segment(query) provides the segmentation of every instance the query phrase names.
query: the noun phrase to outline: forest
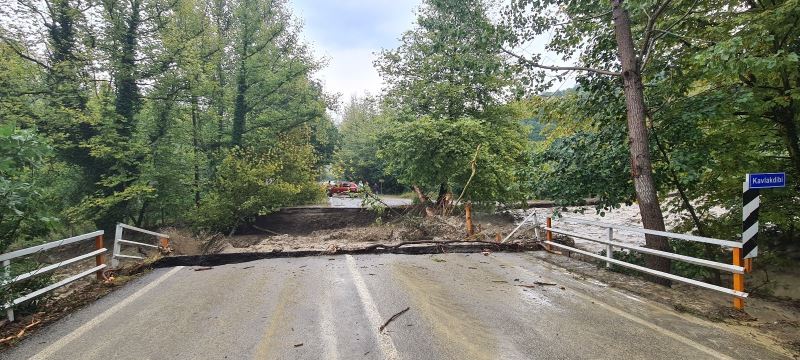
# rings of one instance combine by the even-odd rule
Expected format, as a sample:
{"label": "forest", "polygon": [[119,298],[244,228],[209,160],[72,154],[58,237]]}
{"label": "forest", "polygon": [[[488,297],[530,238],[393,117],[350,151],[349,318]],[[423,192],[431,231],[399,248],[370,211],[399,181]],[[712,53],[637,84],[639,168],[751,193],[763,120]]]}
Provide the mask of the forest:
{"label": "forest", "polygon": [[[374,64],[386,84],[383,93],[350,98],[341,107],[341,122],[330,114],[342,104],[314,75],[326,62],[314,56],[301,35],[302,23],[283,0],[3,0],[0,17],[0,250],[99,228],[109,231],[117,221],[145,227],[174,226],[227,233],[258,216],[286,206],[319,202],[326,196],[319,182],[327,177],[383,183],[389,191],[411,191],[433,214],[467,201],[488,209],[519,205],[530,199],[550,199],[561,205],[583,205],[588,197],[598,200],[592,211],[603,214],[625,204],[638,204],[644,228],[665,230],[664,214],[677,214],[682,220],[675,231],[736,240],[741,237],[741,185],[747,172],[787,172],[788,187],[762,192],[760,260],[778,262],[797,254],[800,242],[800,4],[797,0],[758,1],[672,0],[553,1],[424,0],[413,27],[399,36],[399,47],[381,50]],[[721,250],[648,236],[647,247],[722,258]],[[671,264],[648,261],[648,266],[668,271]],[[543,48],[558,59],[531,50],[544,40]],[[574,78],[575,86],[557,88],[567,78]]]}
{"label": "forest", "polygon": [[119,221],[145,227],[175,224],[225,231],[256,214],[291,204],[313,202],[325,195],[317,184],[319,168],[332,154],[336,129],[325,110],[333,106],[333,99],[311,75],[325,63],[311,55],[307,45],[299,38],[300,24],[283,1],[177,1],[143,0],[121,1],[26,0],[4,2],[0,50],[0,137],[1,157],[0,252],[7,246],[99,228],[108,231]]}

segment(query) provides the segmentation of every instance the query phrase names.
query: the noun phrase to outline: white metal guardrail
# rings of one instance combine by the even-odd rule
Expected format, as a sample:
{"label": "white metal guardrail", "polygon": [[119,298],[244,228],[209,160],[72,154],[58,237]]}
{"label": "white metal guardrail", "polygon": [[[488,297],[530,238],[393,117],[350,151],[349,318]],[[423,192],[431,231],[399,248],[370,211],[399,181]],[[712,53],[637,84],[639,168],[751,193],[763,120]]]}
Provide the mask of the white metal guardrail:
{"label": "white metal guardrail", "polygon": [[[744,292],[744,277],[745,269],[742,265],[741,251],[742,243],[738,242],[698,236],[645,229],[562,217],[556,220],[566,223],[594,226],[607,229],[607,238],[600,239],[584,234],[554,226],[552,217],[547,217],[545,226],[541,226],[546,232],[546,238],[543,243],[547,244],[547,248],[556,247],[605,261],[607,268],[613,264],[632,269],[652,275],[709,289],[729,294],[734,296],[734,307],[740,309],[743,305],[742,299],[747,297],[748,293]],[[613,247],[623,248],[641,253],[670,259],[729,272],[733,274],[733,288],[728,288],[699,281],[629,263],[613,258]],[[733,252],[733,264],[727,264],[718,262],[619,242],[614,240],[614,230],[662,236],[670,238],[718,245],[731,248]],[[554,242],[552,232],[580,239],[588,240],[606,245],[606,255],[604,256],[558,243]],[[537,221],[536,227],[540,226]]]}
{"label": "white metal guardrail", "polygon": [[[0,306],[0,310],[5,308],[9,321],[14,321],[14,306],[20,304],[86,276],[95,273],[98,279],[104,279],[103,270],[106,266],[104,256],[107,249],[103,247],[103,239],[104,231],[100,230],[90,233],[51,242],[44,244],[2,254],[0,256],[4,271],[4,278],[1,288],[37,276],[94,256],[96,260],[96,266],[40,289],[34,291]],[[17,258],[70,244],[87,239],[95,239],[95,250],[91,252],[53,264],[22,274],[11,277],[11,260]]]}
{"label": "white metal guardrail", "polygon": [[[169,248],[169,237],[168,235],[155,232],[124,224],[118,223],[116,226],[113,250],[112,255],[112,268],[117,268],[119,264],[119,259],[144,259],[143,257],[121,254],[121,245],[134,246],[141,246],[164,250]],[[159,240],[159,244],[156,245],[128,240],[123,239],[123,231],[126,229],[149,235],[156,236]]]}

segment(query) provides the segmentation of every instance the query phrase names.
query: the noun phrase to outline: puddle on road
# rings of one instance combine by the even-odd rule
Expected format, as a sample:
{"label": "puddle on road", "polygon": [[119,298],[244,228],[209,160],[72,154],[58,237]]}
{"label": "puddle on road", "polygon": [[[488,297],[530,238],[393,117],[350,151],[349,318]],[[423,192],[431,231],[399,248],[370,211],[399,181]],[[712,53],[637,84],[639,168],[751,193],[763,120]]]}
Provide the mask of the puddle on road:
{"label": "puddle on road", "polygon": [[412,302],[411,308],[417,312],[432,325],[436,336],[446,348],[446,352],[454,352],[460,356],[456,358],[469,359],[495,359],[497,354],[496,338],[482,326],[481,322],[461,305],[457,303],[442,290],[443,285],[432,280],[425,270],[413,266],[395,263],[393,267],[393,274],[403,286]]}

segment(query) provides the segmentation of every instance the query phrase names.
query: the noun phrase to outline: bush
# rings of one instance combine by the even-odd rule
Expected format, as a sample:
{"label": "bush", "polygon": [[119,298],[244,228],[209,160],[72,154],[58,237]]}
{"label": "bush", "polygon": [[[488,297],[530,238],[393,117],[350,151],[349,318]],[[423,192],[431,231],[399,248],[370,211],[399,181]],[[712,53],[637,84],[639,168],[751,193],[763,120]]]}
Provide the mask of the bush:
{"label": "bush", "polygon": [[518,122],[506,119],[491,121],[472,118],[461,118],[454,120],[439,120],[428,117],[423,117],[414,121],[396,123],[381,136],[382,147],[377,155],[387,162],[387,172],[397,175],[399,182],[408,185],[417,185],[427,192],[437,191],[443,185],[457,194],[464,189],[472,174],[471,163],[477,151],[474,175],[465,194],[465,199],[480,202],[510,202],[524,200],[528,194],[519,187],[522,180],[521,171],[527,164],[526,131]]}
{"label": "bush", "polygon": [[287,206],[317,202],[325,196],[324,189],[316,182],[317,176],[314,168],[315,158],[311,145],[297,145],[287,141],[282,141],[268,150],[257,150],[246,148],[234,148],[226,153],[216,174],[211,191],[204,198],[192,216],[195,228],[213,231],[228,231],[242,224],[252,222],[256,216],[266,214]]}

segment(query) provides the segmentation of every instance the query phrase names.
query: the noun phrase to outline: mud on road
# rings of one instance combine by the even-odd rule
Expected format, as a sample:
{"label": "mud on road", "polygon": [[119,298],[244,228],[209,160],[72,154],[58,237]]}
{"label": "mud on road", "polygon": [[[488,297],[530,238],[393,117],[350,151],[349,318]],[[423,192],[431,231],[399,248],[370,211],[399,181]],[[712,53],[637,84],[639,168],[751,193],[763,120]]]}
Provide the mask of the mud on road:
{"label": "mud on road", "polygon": [[[267,253],[297,251],[326,251],[332,253],[342,250],[349,250],[367,247],[377,244],[394,245],[406,242],[423,241],[454,241],[459,240],[496,241],[497,234],[508,234],[514,227],[513,218],[496,215],[476,215],[473,220],[477,233],[467,240],[465,220],[457,216],[443,217],[439,216],[422,218],[399,216],[399,211],[408,212],[414,209],[402,209],[395,213],[384,212],[383,216],[364,209],[320,208],[298,208],[288,209],[258,220],[254,228],[248,229],[247,234],[228,237],[218,237],[205,240],[213,243],[200,246],[182,246],[195,241],[192,235],[179,230],[168,230],[179,255],[199,255],[202,248],[207,249],[204,254],[235,253]],[[515,234],[514,240],[533,239],[533,230],[524,228]]]}

